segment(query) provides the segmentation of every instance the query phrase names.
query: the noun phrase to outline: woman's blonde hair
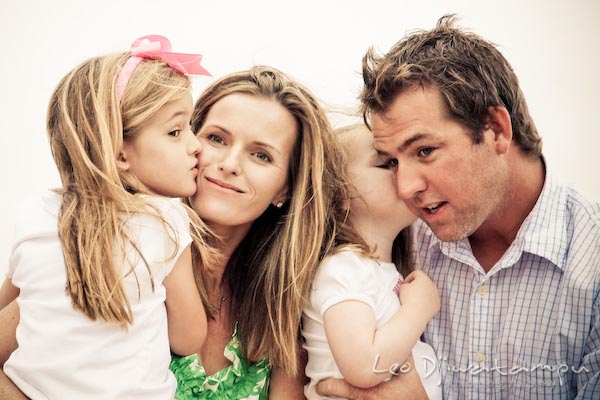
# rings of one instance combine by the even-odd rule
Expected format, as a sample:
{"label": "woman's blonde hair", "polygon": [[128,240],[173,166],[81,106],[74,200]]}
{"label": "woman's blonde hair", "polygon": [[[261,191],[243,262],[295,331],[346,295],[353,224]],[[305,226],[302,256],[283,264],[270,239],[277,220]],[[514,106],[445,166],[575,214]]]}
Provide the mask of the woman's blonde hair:
{"label": "woman's blonde hair", "polygon": [[[412,228],[409,226],[400,231],[394,240],[392,247],[392,261],[400,273],[405,277],[414,270],[414,263],[412,249]],[[346,161],[345,165],[346,173],[352,156],[349,149],[353,145],[359,136],[372,134],[364,123],[359,123],[341,127],[335,130],[336,137],[342,149]],[[375,249],[371,248],[366,249],[360,244],[358,245],[352,244],[353,250],[368,257],[375,258],[374,253]],[[353,198],[362,196],[357,189],[351,184],[351,195]],[[350,209],[350,216],[352,216],[352,209]]]}
{"label": "woman's blonde hair", "polygon": [[[62,204],[59,212],[58,231],[62,246],[67,276],[66,291],[71,298],[73,306],[91,319],[118,323],[125,327],[133,321],[130,302],[123,288],[122,279],[129,272],[115,257],[127,242],[137,249],[128,236],[125,223],[131,213],[149,213],[159,218],[167,230],[171,231],[157,210],[134,193],[151,193],[133,175],[122,172],[116,165],[124,141],[135,136],[140,128],[165,104],[189,92],[191,84],[186,77],[173,70],[164,62],[144,60],[136,68],[128,83],[121,102],[117,99],[116,88],[117,77],[130,52],[91,58],[74,69],[61,80],[51,97],[47,117],[47,131],[53,156],[59,171],[62,183]],[[206,230],[194,213],[187,212],[193,219],[192,230],[196,246],[202,254],[211,257],[212,253],[204,243],[203,236]]]}
{"label": "woman's blonde hair", "polygon": [[[239,307],[238,332],[246,358],[252,361],[268,356],[272,365],[293,374],[298,372],[299,350],[299,328],[302,314],[317,267],[321,259],[341,242],[355,242],[358,238],[355,231],[345,224],[347,213],[348,185],[339,170],[343,160],[325,113],[314,96],[303,86],[275,68],[258,66],[249,70],[231,74],[212,84],[197,101],[192,119],[192,129],[197,133],[203,125],[207,115],[214,104],[228,95],[239,93],[266,98],[278,102],[291,113],[297,123],[298,135],[290,159],[287,182],[289,189],[289,199],[281,209],[270,206],[255,222],[230,259],[224,276],[231,288],[234,306]],[[210,269],[196,269],[197,281],[207,280]],[[214,306],[206,302],[208,313],[214,312]]]}

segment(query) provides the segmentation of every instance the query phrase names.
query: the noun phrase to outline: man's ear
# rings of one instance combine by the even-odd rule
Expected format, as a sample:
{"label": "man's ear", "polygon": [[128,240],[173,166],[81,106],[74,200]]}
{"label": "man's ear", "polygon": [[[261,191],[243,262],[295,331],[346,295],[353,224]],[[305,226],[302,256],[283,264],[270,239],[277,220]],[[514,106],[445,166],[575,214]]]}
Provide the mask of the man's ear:
{"label": "man's ear", "polygon": [[126,153],[124,149],[121,149],[117,158],[116,164],[117,164],[118,169],[124,172],[128,171],[130,167],[130,165],[128,161],[127,160]]}
{"label": "man's ear", "polygon": [[493,139],[495,144],[496,152],[499,154],[506,154],[510,147],[513,135],[512,128],[511,119],[509,114],[505,107],[499,106],[491,106],[487,108],[488,114],[486,118],[486,129],[493,131]]}

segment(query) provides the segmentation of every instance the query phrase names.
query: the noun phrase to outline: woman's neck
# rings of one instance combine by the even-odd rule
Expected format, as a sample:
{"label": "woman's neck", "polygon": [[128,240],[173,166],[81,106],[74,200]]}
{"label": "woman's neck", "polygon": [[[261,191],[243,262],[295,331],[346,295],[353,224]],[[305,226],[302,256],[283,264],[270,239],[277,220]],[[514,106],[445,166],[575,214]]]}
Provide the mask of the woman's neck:
{"label": "woman's neck", "polygon": [[226,226],[218,224],[213,224],[209,222],[207,224],[218,239],[217,243],[218,251],[220,252],[219,261],[211,268],[219,285],[221,284],[224,273],[230,258],[241,242],[247,234],[252,224],[236,226]]}

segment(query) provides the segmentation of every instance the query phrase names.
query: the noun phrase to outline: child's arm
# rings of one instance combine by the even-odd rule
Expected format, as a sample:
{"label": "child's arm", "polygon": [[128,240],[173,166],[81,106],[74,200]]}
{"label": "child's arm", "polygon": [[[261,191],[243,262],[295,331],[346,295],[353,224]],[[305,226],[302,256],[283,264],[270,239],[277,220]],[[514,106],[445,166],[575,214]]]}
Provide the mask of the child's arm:
{"label": "child's arm", "polygon": [[10,355],[17,347],[16,334],[16,330],[19,320],[19,309],[16,301],[12,301],[10,304],[0,310],[0,361],[1,365],[0,372],[0,399],[28,399],[4,373],[3,370],[4,363],[9,359]]}
{"label": "child's arm", "polygon": [[324,314],[324,322],[327,338],[335,360],[345,380],[356,387],[365,388],[375,386],[390,376],[390,370],[395,364],[398,368],[406,361],[428,322],[437,312],[440,306],[439,295],[433,282],[421,271],[416,271],[409,275],[400,288],[401,306],[397,313],[384,325],[377,329],[373,310],[367,304],[353,300],[341,302],[329,308]]}
{"label": "child's arm", "polygon": [[207,317],[193,276],[191,250],[189,245],[182,253],[164,282],[166,289],[166,304],[167,310],[169,339],[172,352],[181,355],[188,355],[199,351],[206,337],[207,331]]}
{"label": "child's arm", "polygon": [[3,309],[7,305],[13,301],[19,294],[20,290],[12,284],[11,278],[5,278],[5,279],[0,290],[0,309]]}
{"label": "child's arm", "polygon": [[304,372],[307,361],[307,353],[299,346],[300,355],[298,367],[299,372],[297,376],[291,376],[281,369],[275,368],[272,371],[269,386],[269,400],[305,400],[304,391],[304,385],[309,382]]}
{"label": "child's arm", "polygon": [[345,398],[351,400],[395,400],[400,399],[423,400],[428,400],[429,398],[418,373],[414,367],[415,363],[411,355],[407,361],[412,367],[406,372],[402,373],[390,380],[382,383],[374,387],[365,389],[352,386],[343,379],[326,379],[319,382],[316,389],[318,394],[325,396]]}
{"label": "child's arm", "polygon": [[19,400],[26,400],[28,399],[19,389],[5,374],[1,369],[0,372],[0,398],[4,399]]}
{"label": "child's arm", "polygon": [[5,362],[7,361],[13,351],[17,348],[16,333],[17,326],[19,322],[19,308],[16,301],[13,301],[0,311],[0,366],[3,367]]}

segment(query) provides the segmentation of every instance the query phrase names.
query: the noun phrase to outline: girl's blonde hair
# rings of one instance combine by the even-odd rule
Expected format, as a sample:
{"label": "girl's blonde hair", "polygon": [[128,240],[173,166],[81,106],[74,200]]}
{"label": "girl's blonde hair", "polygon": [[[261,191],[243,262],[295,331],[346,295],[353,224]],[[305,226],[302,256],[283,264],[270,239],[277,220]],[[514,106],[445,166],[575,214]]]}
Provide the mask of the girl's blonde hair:
{"label": "girl's blonde hair", "polygon": [[[71,298],[73,306],[91,319],[118,323],[125,327],[133,321],[130,302],[123,288],[122,277],[130,272],[114,258],[128,241],[136,249],[135,244],[128,236],[125,226],[128,216],[133,213],[149,213],[159,218],[167,230],[171,231],[156,209],[134,193],[151,193],[135,177],[118,169],[117,161],[124,142],[138,134],[138,129],[146,123],[167,103],[190,91],[190,82],[186,77],[173,70],[165,62],[145,60],[141,62],[132,74],[121,102],[117,99],[116,81],[123,64],[131,57],[128,53],[90,58],[74,69],[61,80],[51,97],[47,117],[47,131],[53,156],[59,171],[62,183],[62,204],[59,211],[58,230],[63,250],[67,276],[66,291]],[[192,218],[192,230],[198,252],[210,258],[214,255],[202,239],[207,230],[195,214],[188,212]]]}
{"label": "girl's blonde hair", "polygon": [[[275,68],[258,66],[249,70],[231,74],[212,84],[197,101],[192,119],[192,129],[197,133],[203,125],[207,115],[214,104],[228,95],[239,93],[270,99],[279,103],[292,114],[297,124],[298,134],[288,169],[289,199],[281,209],[270,206],[255,222],[230,259],[224,276],[231,288],[234,306],[239,307],[238,332],[246,357],[253,362],[268,355],[272,365],[293,374],[298,373],[299,349],[299,328],[303,309],[307,300],[316,269],[321,259],[340,243],[356,242],[361,240],[350,226],[346,224],[348,194],[346,181],[339,171],[343,161],[325,113],[314,96],[303,86]],[[197,281],[210,281],[210,269],[196,269]],[[215,307],[206,301],[205,305],[210,314],[214,313]]]}
{"label": "girl's blonde hair", "polygon": [[[412,228],[409,226],[400,231],[393,242],[392,251],[392,261],[396,266],[399,272],[405,277],[414,270],[414,265],[412,249]],[[347,171],[352,154],[350,154],[349,147],[362,135],[372,135],[368,127],[363,123],[358,123],[345,126],[335,130],[336,137],[341,146],[344,156],[346,160],[344,169]],[[374,258],[374,249],[370,248],[366,249],[362,245],[358,246],[353,246],[354,250],[368,257]],[[351,184],[351,193],[352,197],[362,197],[355,187]]]}

